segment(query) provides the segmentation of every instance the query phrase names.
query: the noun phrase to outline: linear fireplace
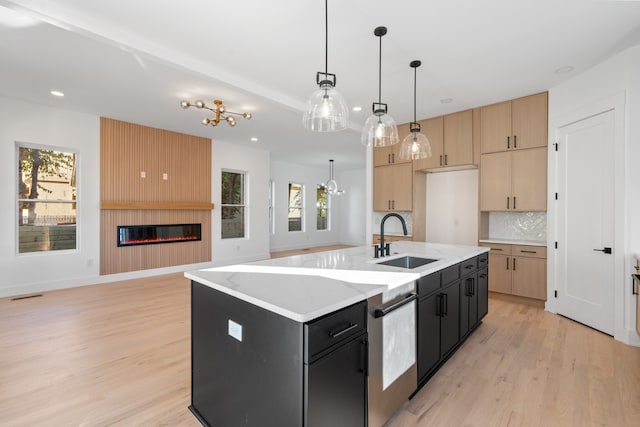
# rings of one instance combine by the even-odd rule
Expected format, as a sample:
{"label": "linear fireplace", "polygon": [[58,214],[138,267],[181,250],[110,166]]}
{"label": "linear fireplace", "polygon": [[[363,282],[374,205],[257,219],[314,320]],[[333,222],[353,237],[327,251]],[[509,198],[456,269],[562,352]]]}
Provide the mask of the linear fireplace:
{"label": "linear fireplace", "polygon": [[117,247],[129,246],[190,241],[201,241],[201,224],[169,224],[165,225],[139,225],[117,226]]}

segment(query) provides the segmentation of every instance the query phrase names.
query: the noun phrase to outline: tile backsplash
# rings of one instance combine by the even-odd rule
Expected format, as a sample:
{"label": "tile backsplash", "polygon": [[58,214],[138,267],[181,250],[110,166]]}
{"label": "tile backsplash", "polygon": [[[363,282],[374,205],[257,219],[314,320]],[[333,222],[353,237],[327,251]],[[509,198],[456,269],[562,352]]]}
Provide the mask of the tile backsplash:
{"label": "tile backsplash", "polygon": [[547,233],[547,229],[546,212],[489,212],[489,238],[499,239],[529,240],[534,241],[546,241]]}

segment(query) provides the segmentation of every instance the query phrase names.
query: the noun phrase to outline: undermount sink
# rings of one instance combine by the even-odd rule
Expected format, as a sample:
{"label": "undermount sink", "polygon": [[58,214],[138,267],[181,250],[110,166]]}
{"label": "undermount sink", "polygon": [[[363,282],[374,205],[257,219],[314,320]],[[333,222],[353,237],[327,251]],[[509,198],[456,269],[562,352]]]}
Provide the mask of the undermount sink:
{"label": "undermount sink", "polygon": [[376,263],[378,264],[397,267],[408,269],[412,269],[434,262],[438,260],[434,259],[424,258],[419,257],[409,256],[404,256]]}

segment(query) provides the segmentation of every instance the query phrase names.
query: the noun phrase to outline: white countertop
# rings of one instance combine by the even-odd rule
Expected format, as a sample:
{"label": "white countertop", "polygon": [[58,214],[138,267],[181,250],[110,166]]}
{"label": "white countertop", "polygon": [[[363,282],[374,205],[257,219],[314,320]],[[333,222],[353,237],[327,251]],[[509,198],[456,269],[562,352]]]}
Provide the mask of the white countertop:
{"label": "white countertop", "polygon": [[[373,259],[373,247],[366,246],[300,255],[235,265],[186,272],[185,277],[266,309],[300,322],[306,322],[375,295],[391,290],[449,266],[486,252],[490,248],[403,241],[391,243],[391,256]],[[404,255],[409,255],[438,260],[414,269],[407,269],[376,264],[382,261]]]}

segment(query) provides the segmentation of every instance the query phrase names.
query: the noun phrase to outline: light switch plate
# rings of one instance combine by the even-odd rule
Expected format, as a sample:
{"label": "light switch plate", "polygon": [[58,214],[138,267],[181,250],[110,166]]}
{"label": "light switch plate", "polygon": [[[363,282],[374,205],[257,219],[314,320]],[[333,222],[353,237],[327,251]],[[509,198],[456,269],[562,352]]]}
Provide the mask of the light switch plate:
{"label": "light switch plate", "polygon": [[239,324],[231,320],[228,320],[228,334],[232,337],[241,342],[242,342],[242,325]]}

